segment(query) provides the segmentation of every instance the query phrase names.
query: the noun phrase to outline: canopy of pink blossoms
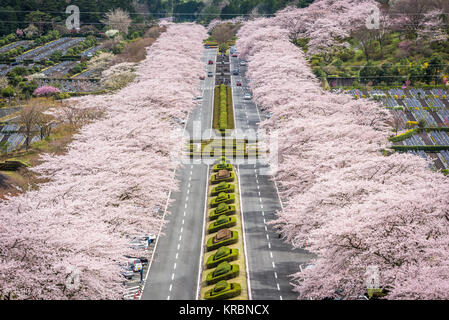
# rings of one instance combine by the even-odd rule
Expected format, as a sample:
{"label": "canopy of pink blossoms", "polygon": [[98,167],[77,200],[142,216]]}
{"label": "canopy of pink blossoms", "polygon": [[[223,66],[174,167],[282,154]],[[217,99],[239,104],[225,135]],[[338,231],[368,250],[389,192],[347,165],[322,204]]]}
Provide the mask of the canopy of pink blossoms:
{"label": "canopy of pink blossoms", "polygon": [[58,88],[50,86],[43,86],[34,90],[33,94],[37,96],[48,96],[53,95],[57,93],[60,93],[60,91]]}
{"label": "canopy of pink blossoms", "polygon": [[[242,57],[249,61],[247,74],[255,100],[260,107],[271,112],[273,117],[261,124],[265,129],[278,131],[279,143],[279,169],[276,175],[285,208],[276,222],[281,225],[284,238],[296,247],[305,247],[317,256],[313,267],[294,275],[294,284],[300,298],[319,298],[341,296],[352,299],[366,292],[367,269],[371,266],[377,266],[380,276],[380,286],[388,291],[387,299],[449,299],[449,293],[449,182],[442,174],[430,171],[425,160],[408,154],[394,154],[388,150],[390,144],[387,139],[391,132],[386,123],[391,116],[379,104],[365,99],[353,100],[351,96],[334,94],[322,90],[317,79],[313,75],[302,51],[288,40],[289,31],[283,28],[278,18],[268,19],[264,18],[247,23],[240,29],[236,46]],[[323,0],[315,3],[311,8],[328,2],[337,3],[348,2]]]}
{"label": "canopy of pink blossoms", "polygon": [[[119,264],[125,253],[131,253],[126,235],[157,233],[162,222],[161,215],[153,214],[159,207],[161,214],[165,207],[169,190],[176,188],[173,178],[173,169],[179,164],[169,156],[182,131],[177,129],[173,116],[184,118],[194,106],[193,98],[197,93],[199,75],[203,73],[204,66],[200,59],[203,52],[202,41],[206,36],[205,28],[197,25],[183,24],[170,26],[148,50],[147,58],[139,65],[137,80],[114,95],[90,96],[76,99],[80,108],[99,107],[106,111],[105,117],[84,127],[69,146],[67,154],[59,156],[45,155],[43,164],[33,169],[51,180],[34,190],[0,203],[0,296],[8,296],[23,299],[119,299],[123,297],[123,279],[120,273]],[[66,286],[66,280],[74,271],[79,269],[80,279],[79,287]]]}

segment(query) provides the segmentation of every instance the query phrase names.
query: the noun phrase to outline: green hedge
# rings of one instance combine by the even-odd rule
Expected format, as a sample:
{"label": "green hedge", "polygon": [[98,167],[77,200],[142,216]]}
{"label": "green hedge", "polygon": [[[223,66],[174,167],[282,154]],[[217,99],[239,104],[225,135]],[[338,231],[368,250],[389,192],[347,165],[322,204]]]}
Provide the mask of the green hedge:
{"label": "green hedge", "polygon": [[223,192],[210,201],[210,205],[212,208],[216,207],[220,204],[222,203],[225,204],[231,204],[235,202],[235,195],[233,194],[225,193]]}
{"label": "green hedge", "polygon": [[241,288],[240,284],[236,283],[233,283],[229,284],[224,280],[219,282],[218,282],[213,289],[207,291],[204,298],[207,300],[223,300],[230,299],[237,296],[241,294]]}
{"label": "green hedge", "polygon": [[239,256],[239,250],[237,249],[231,249],[225,246],[221,247],[220,247],[214,255],[212,255],[207,259],[206,266],[207,269],[213,268],[215,267],[222,262],[226,261],[230,262],[231,261],[237,260]]}
{"label": "green hedge", "polygon": [[239,274],[239,266],[236,264],[231,265],[227,262],[221,262],[223,263],[219,264],[215,270],[207,274],[206,279],[206,283],[207,285],[211,285],[223,280],[229,280],[238,276]]}
{"label": "green hedge", "polygon": [[[236,218],[234,217],[229,217],[225,215],[223,215],[218,217],[218,219],[208,225],[208,234],[213,233],[225,228],[230,228],[235,226],[236,224]],[[226,221],[224,219],[225,217]]]}
{"label": "green hedge", "polygon": [[229,216],[235,214],[236,210],[235,211],[235,206],[231,205],[227,205],[222,203],[223,204],[219,204],[217,208],[210,213],[209,217],[210,221],[212,221],[218,219],[221,215],[225,215]]}
{"label": "green hedge", "polygon": [[213,123],[213,127],[214,129],[218,129],[219,128],[218,123],[218,117],[220,106],[220,93],[219,88],[217,85],[214,90],[214,112]]}
{"label": "green hedge", "polygon": [[230,183],[222,182],[217,185],[217,186],[213,188],[211,192],[211,196],[216,196],[220,193],[223,192],[227,193],[231,193],[235,192],[235,186],[232,184]]}
{"label": "green hedge", "polygon": [[405,134],[400,135],[392,137],[389,138],[389,141],[394,142],[398,142],[403,141],[411,137],[419,131],[416,128],[412,130]]}
{"label": "green hedge", "polygon": [[226,246],[234,244],[238,242],[238,232],[236,231],[231,231],[232,235],[232,237],[228,239],[221,241],[217,243],[213,243],[213,239],[214,237],[209,238],[206,244],[207,251],[212,251],[217,249],[223,246]]}
{"label": "green hedge", "polygon": [[234,129],[234,115],[232,99],[232,89],[229,85],[227,88],[227,112],[228,116],[227,121],[228,125],[228,129]]}
{"label": "green hedge", "polygon": [[423,146],[409,146],[399,145],[397,146],[391,146],[391,147],[393,150],[402,152],[409,151],[421,151],[419,150],[430,152],[438,152],[444,150],[449,150],[449,146]]}
{"label": "green hedge", "polygon": [[234,170],[233,169],[233,165],[228,163],[221,163],[217,164],[213,166],[213,171],[215,172],[219,172],[217,171],[222,170],[224,169],[230,171]]}

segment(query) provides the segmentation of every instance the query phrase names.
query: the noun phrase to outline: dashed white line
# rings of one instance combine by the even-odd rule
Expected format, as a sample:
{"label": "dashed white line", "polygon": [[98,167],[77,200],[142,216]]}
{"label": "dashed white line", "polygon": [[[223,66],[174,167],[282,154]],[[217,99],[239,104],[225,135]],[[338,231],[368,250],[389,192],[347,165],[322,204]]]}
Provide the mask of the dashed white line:
{"label": "dashed white line", "polygon": [[267,233],[266,236],[267,240],[269,240],[269,235]]}
{"label": "dashed white line", "polygon": [[273,258],[273,255],[271,251],[270,252],[270,258]]}
{"label": "dashed white line", "polygon": [[278,283],[277,282],[277,287],[278,291],[280,291],[280,287]]}
{"label": "dashed white line", "polygon": [[178,244],[177,249],[178,251],[180,247],[180,244]]}
{"label": "dashed white line", "polygon": [[184,218],[182,221],[182,225],[184,225],[184,221],[185,223]]}
{"label": "dashed white line", "polygon": [[171,279],[174,280],[174,278],[175,274],[173,272],[172,275]]}
{"label": "dashed white line", "polygon": [[273,268],[275,268],[275,264],[273,260],[272,263]]}
{"label": "dashed white line", "polygon": [[170,300],[170,296],[169,297],[168,295],[167,300]]}
{"label": "dashed white line", "polygon": [[180,235],[179,240],[180,242],[182,238],[182,235]]}
{"label": "dashed white line", "polygon": [[175,259],[178,259],[178,253],[176,253]]}
{"label": "dashed white line", "polygon": [[265,230],[267,233],[268,229],[267,231],[267,226],[265,224],[264,228],[265,226]]}
{"label": "dashed white line", "polygon": [[268,244],[269,249],[271,249],[271,243],[269,241]]}
{"label": "dashed white line", "polygon": [[169,290],[171,293],[172,289],[172,284],[170,284]]}
{"label": "dashed white line", "polygon": [[183,227],[181,227],[180,231],[182,234],[183,230]]}
{"label": "dashed white line", "polygon": [[274,272],[274,275],[276,279],[278,278],[277,273],[278,272]]}

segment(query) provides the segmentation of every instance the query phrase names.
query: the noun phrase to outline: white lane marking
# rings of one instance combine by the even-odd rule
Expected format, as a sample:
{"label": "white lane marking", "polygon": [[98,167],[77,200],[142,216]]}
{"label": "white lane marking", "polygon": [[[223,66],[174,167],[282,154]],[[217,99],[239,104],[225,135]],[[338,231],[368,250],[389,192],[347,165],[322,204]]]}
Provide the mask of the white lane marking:
{"label": "white lane marking", "polygon": [[180,235],[179,240],[180,242],[182,238],[182,235]]}
{"label": "white lane marking", "polygon": [[185,223],[184,218],[182,221],[182,225],[184,225],[184,221]]}
{"label": "white lane marking", "polygon": [[263,205],[261,205],[262,210],[263,209]]}
{"label": "white lane marking", "polygon": [[187,206],[187,202],[185,205],[185,208],[187,208],[188,204]]}
{"label": "white lane marking", "polygon": [[273,268],[275,268],[275,264],[273,260],[272,263]]}
{"label": "white lane marking", "polygon": [[280,296],[280,300],[283,300],[282,296]]}
{"label": "white lane marking", "polygon": [[274,272],[274,275],[276,279],[278,278],[277,273],[278,272]]}
{"label": "white lane marking", "polygon": [[267,231],[267,226],[265,224],[264,228],[265,226],[265,230],[267,233],[268,229]]}
{"label": "white lane marking", "polygon": [[170,284],[169,290],[171,293],[172,289],[172,284]]}
{"label": "white lane marking", "polygon": [[[208,191],[209,173],[210,167],[208,163],[207,168],[205,187],[205,198],[204,202],[203,219],[203,226],[202,231],[201,244],[203,244],[204,243],[206,223],[207,210],[208,206],[207,201]],[[199,262],[198,276],[197,283],[197,289],[196,300],[200,300],[200,286],[201,282],[202,266],[202,262],[203,258],[204,250],[201,250]]]}
{"label": "white lane marking", "polygon": [[186,216],[186,211],[184,211],[183,215]]}
{"label": "white lane marking", "polygon": [[271,243],[269,241],[268,244],[269,249],[271,249]]}
{"label": "white lane marking", "polygon": [[178,257],[178,253],[177,252],[175,258],[177,261]]}
{"label": "white lane marking", "polygon": [[267,233],[266,236],[267,240],[269,240],[269,235]]}
{"label": "white lane marking", "polygon": [[174,280],[174,278],[175,274],[173,272],[172,275],[171,279]]}
{"label": "white lane marking", "polygon": [[182,226],[180,232],[182,233],[183,232],[183,228]]}
{"label": "white lane marking", "polygon": [[270,258],[273,258],[273,255],[271,251],[270,252]]}
{"label": "white lane marking", "polygon": [[264,217],[263,219],[264,225],[266,222],[265,218]]}
{"label": "white lane marking", "polygon": [[168,295],[167,300],[170,300],[170,296],[169,297]]}
{"label": "white lane marking", "polygon": [[178,242],[177,250],[179,250],[180,246],[180,244]]}
{"label": "white lane marking", "polygon": [[262,216],[266,215],[265,214],[263,210],[262,212]]}
{"label": "white lane marking", "polygon": [[190,181],[188,184],[188,189],[190,189],[191,185]]}
{"label": "white lane marking", "polygon": [[177,264],[175,261],[174,266],[174,270],[176,270]]}
{"label": "white lane marking", "polygon": [[[258,184],[257,187],[258,191],[260,188],[260,186]],[[259,194],[260,196],[260,191]]]}
{"label": "white lane marking", "polygon": [[188,195],[186,198],[186,203],[188,201],[189,197]]}
{"label": "white lane marking", "polygon": [[280,287],[278,283],[277,282],[277,287],[278,291],[280,291]]}
{"label": "white lane marking", "polygon": [[[190,189],[187,190],[187,196],[190,192]],[[186,200],[187,202],[188,198],[188,196]]]}

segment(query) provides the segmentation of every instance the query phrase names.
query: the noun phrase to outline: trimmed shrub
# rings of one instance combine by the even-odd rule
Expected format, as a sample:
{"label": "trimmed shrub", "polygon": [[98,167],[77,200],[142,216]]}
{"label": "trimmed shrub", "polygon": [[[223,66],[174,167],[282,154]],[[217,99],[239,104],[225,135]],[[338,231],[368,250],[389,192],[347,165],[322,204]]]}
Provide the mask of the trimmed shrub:
{"label": "trimmed shrub", "polygon": [[212,255],[207,259],[206,266],[207,269],[213,268],[215,267],[222,262],[226,261],[230,262],[231,261],[237,260],[239,256],[239,250],[237,249],[231,249],[225,246],[221,246],[214,255]]}
{"label": "trimmed shrub", "polygon": [[212,207],[216,207],[220,204],[230,204],[235,202],[235,195],[222,192],[216,197],[210,201],[210,206]]}
{"label": "trimmed shrub", "polygon": [[409,130],[406,132],[397,136],[396,136],[389,138],[389,141],[394,142],[398,142],[403,141],[411,137],[416,133],[417,133],[417,129],[411,129],[413,130]]}
{"label": "trimmed shrub", "polygon": [[230,171],[234,170],[233,169],[233,165],[228,163],[223,162],[218,164],[217,164],[213,166],[213,171],[215,172],[219,172],[217,171],[222,170],[224,169]]}
{"label": "trimmed shrub", "polygon": [[230,228],[235,226],[236,224],[236,218],[234,217],[229,217],[225,215],[221,215],[213,222],[209,224],[208,229],[208,233],[210,234],[218,231],[225,228]]}
{"label": "trimmed shrub", "polygon": [[224,280],[219,282],[218,282],[213,289],[207,291],[205,294],[204,298],[207,300],[223,300],[230,299],[237,296],[241,294],[241,288],[240,284],[236,283],[233,283],[229,284]]}
{"label": "trimmed shrub", "polygon": [[226,239],[216,243],[213,243],[213,239],[214,237],[209,238],[206,244],[207,251],[212,251],[217,249],[223,246],[226,246],[234,244],[238,242],[238,232],[236,231],[231,231],[232,236],[228,239]]}
{"label": "trimmed shrub", "polygon": [[211,192],[211,196],[216,196],[220,193],[224,192],[227,193],[231,193],[235,192],[235,186],[232,184],[224,182],[220,182],[217,186],[213,188]]}
{"label": "trimmed shrub", "polygon": [[218,219],[219,216],[224,215],[230,216],[231,215],[235,214],[236,210],[235,211],[235,206],[231,205],[227,205],[223,203],[222,203],[218,205],[217,208],[210,213],[209,218],[212,221]]}
{"label": "trimmed shrub", "polygon": [[223,262],[219,264],[215,270],[207,274],[206,279],[206,284],[209,285],[217,283],[223,280],[228,280],[237,277],[239,274],[239,267],[237,264],[231,265],[227,262]]}

